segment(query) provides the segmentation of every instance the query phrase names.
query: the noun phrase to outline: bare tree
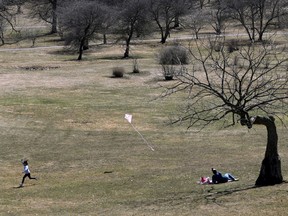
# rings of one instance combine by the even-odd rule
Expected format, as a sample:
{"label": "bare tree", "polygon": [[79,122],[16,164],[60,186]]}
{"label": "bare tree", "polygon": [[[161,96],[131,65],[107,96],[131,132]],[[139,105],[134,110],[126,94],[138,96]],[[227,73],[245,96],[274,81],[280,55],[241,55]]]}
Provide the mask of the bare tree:
{"label": "bare tree", "polygon": [[189,14],[191,9],[198,7],[199,0],[186,0],[182,1],[182,6],[185,7],[185,11],[182,11],[185,13],[177,13],[175,17],[174,24],[174,28],[182,27],[181,26],[182,22],[181,17],[182,16],[186,14],[186,13]]}
{"label": "bare tree", "polygon": [[[287,89],[288,80],[286,68],[282,67],[283,63],[288,61],[283,52],[275,49],[272,45],[252,46],[243,47],[238,51],[232,53],[225,51],[223,39],[207,43],[201,43],[197,42],[196,48],[190,48],[194,69],[186,72],[178,76],[178,81],[172,86],[168,87],[164,95],[165,96],[179,92],[187,92],[188,96],[186,108],[181,116],[173,122],[188,122],[189,127],[199,125],[206,126],[216,121],[223,120],[227,121],[227,117],[231,118],[230,122],[227,126],[236,124],[239,120],[242,126],[246,126],[250,129],[254,125],[258,124],[266,126],[268,135],[265,155],[256,185],[270,185],[282,183],[283,179],[281,171],[281,164],[277,146],[278,142],[277,132],[274,117],[281,119],[286,114],[288,98]],[[238,60],[234,61],[237,56]]]}
{"label": "bare tree", "polygon": [[226,0],[227,4],[229,7],[231,12],[230,15],[235,20],[239,21],[244,28],[248,35],[251,41],[255,41],[258,34],[257,41],[262,41],[264,33],[267,31],[268,27],[275,24],[280,18],[286,14],[286,10],[284,6],[286,6],[286,1],[282,0]]}
{"label": "bare tree", "polygon": [[[12,6],[16,5],[17,2],[18,4],[17,0],[5,0],[7,1],[0,1],[0,38],[2,46],[4,43],[5,45],[5,32],[7,27],[9,26],[11,29],[11,30],[15,32],[16,30],[14,27],[15,21],[14,23],[14,18],[18,13],[20,11],[15,10]],[[21,0],[18,0],[19,1]]]}
{"label": "bare tree", "polygon": [[213,0],[215,1],[211,2],[211,7],[209,17],[210,17],[211,25],[215,31],[217,35],[220,35],[225,28],[225,22],[227,21],[228,17],[227,4],[224,2],[227,0]]}
{"label": "bare tree", "polygon": [[199,33],[205,26],[209,24],[209,11],[211,10],[206,10],[205,8],[199,9],[200,8],[196,8],[192,10],[190,10],[190,14],[187,17],[187,23],[184,25],[187,26],[194,32],[196,39],[199,39]]}
{"label": "bare tree", "polygon": [[117,23],[118,13],[115,7],[106,5],[104,5],[102,6],[106,8],[104,9],[106,12],[107,13],[103,14],[104,16],[102,22],[102,27],[100,31],[100,32],[103,36],[103,44],[107,44],[107,34],[112,33],[116,23]]}
{"label": "bare tree", "polygon": [[185,14],[187,7],[186,8],[187,4],[188,1],[184,0],[148,0],[148,7],[150,14],[152,18],[156,23],[160,31],[161,35],[161,43],[165,43],[172,29],[175,28],[175,23],[179,17]]}
{"label": "bare tree", "polygon": [[59,9],[59,22],[60,28],[63,33],[64,41],[65,39],[66,44],[77,48],[79,53],[78,60],[81,60],[84,48],[88,41],[95,37],[95,33],[99,33],[103,28],[102,24],[105,17],[106,11],[105,12],[106,7],[99,3],[88,1],[83,1],[79,2],[77,1],[72,2],[74,3],[70,3],[64,6]]}
{"label": "bare tree", "polygon": [[129,57],[130,51],[130,44],[132,39],[135,34],[136,33],[140,33],[145,27],[148,22],[147,15],[147,6],[145,2],[140,0],[130,0],[124,2],[121,7],[121,11],[119,17],[119,22],[118,31],[124,39],[125,41],[126,49],[125,47],[124,58],[125,58]]}
{"label": "bare tree", "polygon": [[60,3],[64,2],[64,0],[36,0],[38,1],[32,0],[27,0],[28,4],[27,6],[28,6],[30,12],[30,16],[33,18],[37,18],[46,22],[50,24],[51,26],[51,33],[57,33],[58,20],[57,17],[57,8],[59,7]]}
{"label": "bare tree", "polygon": [[5,27],[5,20],[2,18],[0,18],[0,35],[1,45],[5,44],[5,39],[4,41],[5,35],[4,37]]}

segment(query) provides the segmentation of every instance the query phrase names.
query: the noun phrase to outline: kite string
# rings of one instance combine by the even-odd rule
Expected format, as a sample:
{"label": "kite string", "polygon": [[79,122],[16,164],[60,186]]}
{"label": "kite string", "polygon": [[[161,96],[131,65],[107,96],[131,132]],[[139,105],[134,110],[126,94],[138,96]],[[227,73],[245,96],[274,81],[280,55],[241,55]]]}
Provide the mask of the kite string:
{"label": "kite string", "polygon": [[141,137],[145,142],[149,148],[153,151],[154,151],[154,149],[143,136],[134,126],[132,123],[130,123],[133,128]]}

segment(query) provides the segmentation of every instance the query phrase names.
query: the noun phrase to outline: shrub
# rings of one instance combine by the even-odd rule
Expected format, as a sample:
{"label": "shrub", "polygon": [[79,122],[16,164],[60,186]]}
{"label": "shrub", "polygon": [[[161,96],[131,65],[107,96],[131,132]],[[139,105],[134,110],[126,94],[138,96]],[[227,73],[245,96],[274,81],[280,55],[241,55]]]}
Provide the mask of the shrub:
{"label": "shrub", "polygon": [[169,46],[164,48],[160,53],[159,59],[159,63],[162,65],[171,65],[188,64],[189,62],[188,53],[186,49],[184,47],[177,45],[173,45],[175,46]]}
{"label": "shrub", "polygon": [[228,44],[227,49],[229,53],[231,53],[235,51],[239,50],[239,42],[236,40],[231,40]]}
{"label": "shrub", "polygon": [[122,78],[124,76],[124,72],[125,72],[124,68],[120,67],[115,67],[114,69],[113,67],[113,72],[112,73],[113,77],[120,78]]}

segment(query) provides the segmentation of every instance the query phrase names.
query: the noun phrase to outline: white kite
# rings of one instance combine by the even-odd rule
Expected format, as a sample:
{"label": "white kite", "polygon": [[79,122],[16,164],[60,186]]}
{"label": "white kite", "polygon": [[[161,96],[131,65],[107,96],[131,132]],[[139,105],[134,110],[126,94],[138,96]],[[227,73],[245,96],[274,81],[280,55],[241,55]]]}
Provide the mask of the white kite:
{"label": "white kite", "polygon": [[125,114],[125,118],[131,125],[132,121],[132,115],[130,114]]}
{"label": "white kite", "polygon": [[134,126],[132,123],[132,115],[130,114],[125,114],[125,119],[130,123],[133,128],[141,137],[145,142],[149,148],[153,151],[156,151],[154,149],[143,136]]}

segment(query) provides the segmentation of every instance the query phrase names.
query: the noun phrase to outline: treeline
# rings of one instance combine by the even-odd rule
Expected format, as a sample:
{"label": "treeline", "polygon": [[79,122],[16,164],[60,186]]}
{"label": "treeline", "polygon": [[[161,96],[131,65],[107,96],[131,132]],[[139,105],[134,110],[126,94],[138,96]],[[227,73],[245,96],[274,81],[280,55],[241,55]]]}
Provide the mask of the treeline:
{"label": "treeline", "polygon": [[51,25],[51,33],[58,33],[64,40],[67,45],[77,48],[79,52],[78,60],[82,60],[83,51],[88,48],[89,42],[95,38],[95,35],[103,34],[103,43],[107,43],[107,35],[117,35],[121,40],[125,41],[126,46],[124,57],[129,57],[129,51],[131,40],[136,37],[148,36],[152,33],[158,32],[161,38],[160,42],[164,44],[171,33],[172,29],[179,28],[191,29],[197,39],[201,30],[207,27],[212,28],[216,34],[221,34],[227,29],[235,27],[235,25],[241,26],[246,33],[248,38],[251,42],[258,41],[263,41],[263,36],[265,32],[273,30],[273,31],[285,28],[288,23],[288,0],[2,0],[0,3],[0,41],[5,45],[5,28],[9,27],[16,31],[14,27],[14,22],[15,16],[24,11],[32,18],[37,18],[43,20]]}

